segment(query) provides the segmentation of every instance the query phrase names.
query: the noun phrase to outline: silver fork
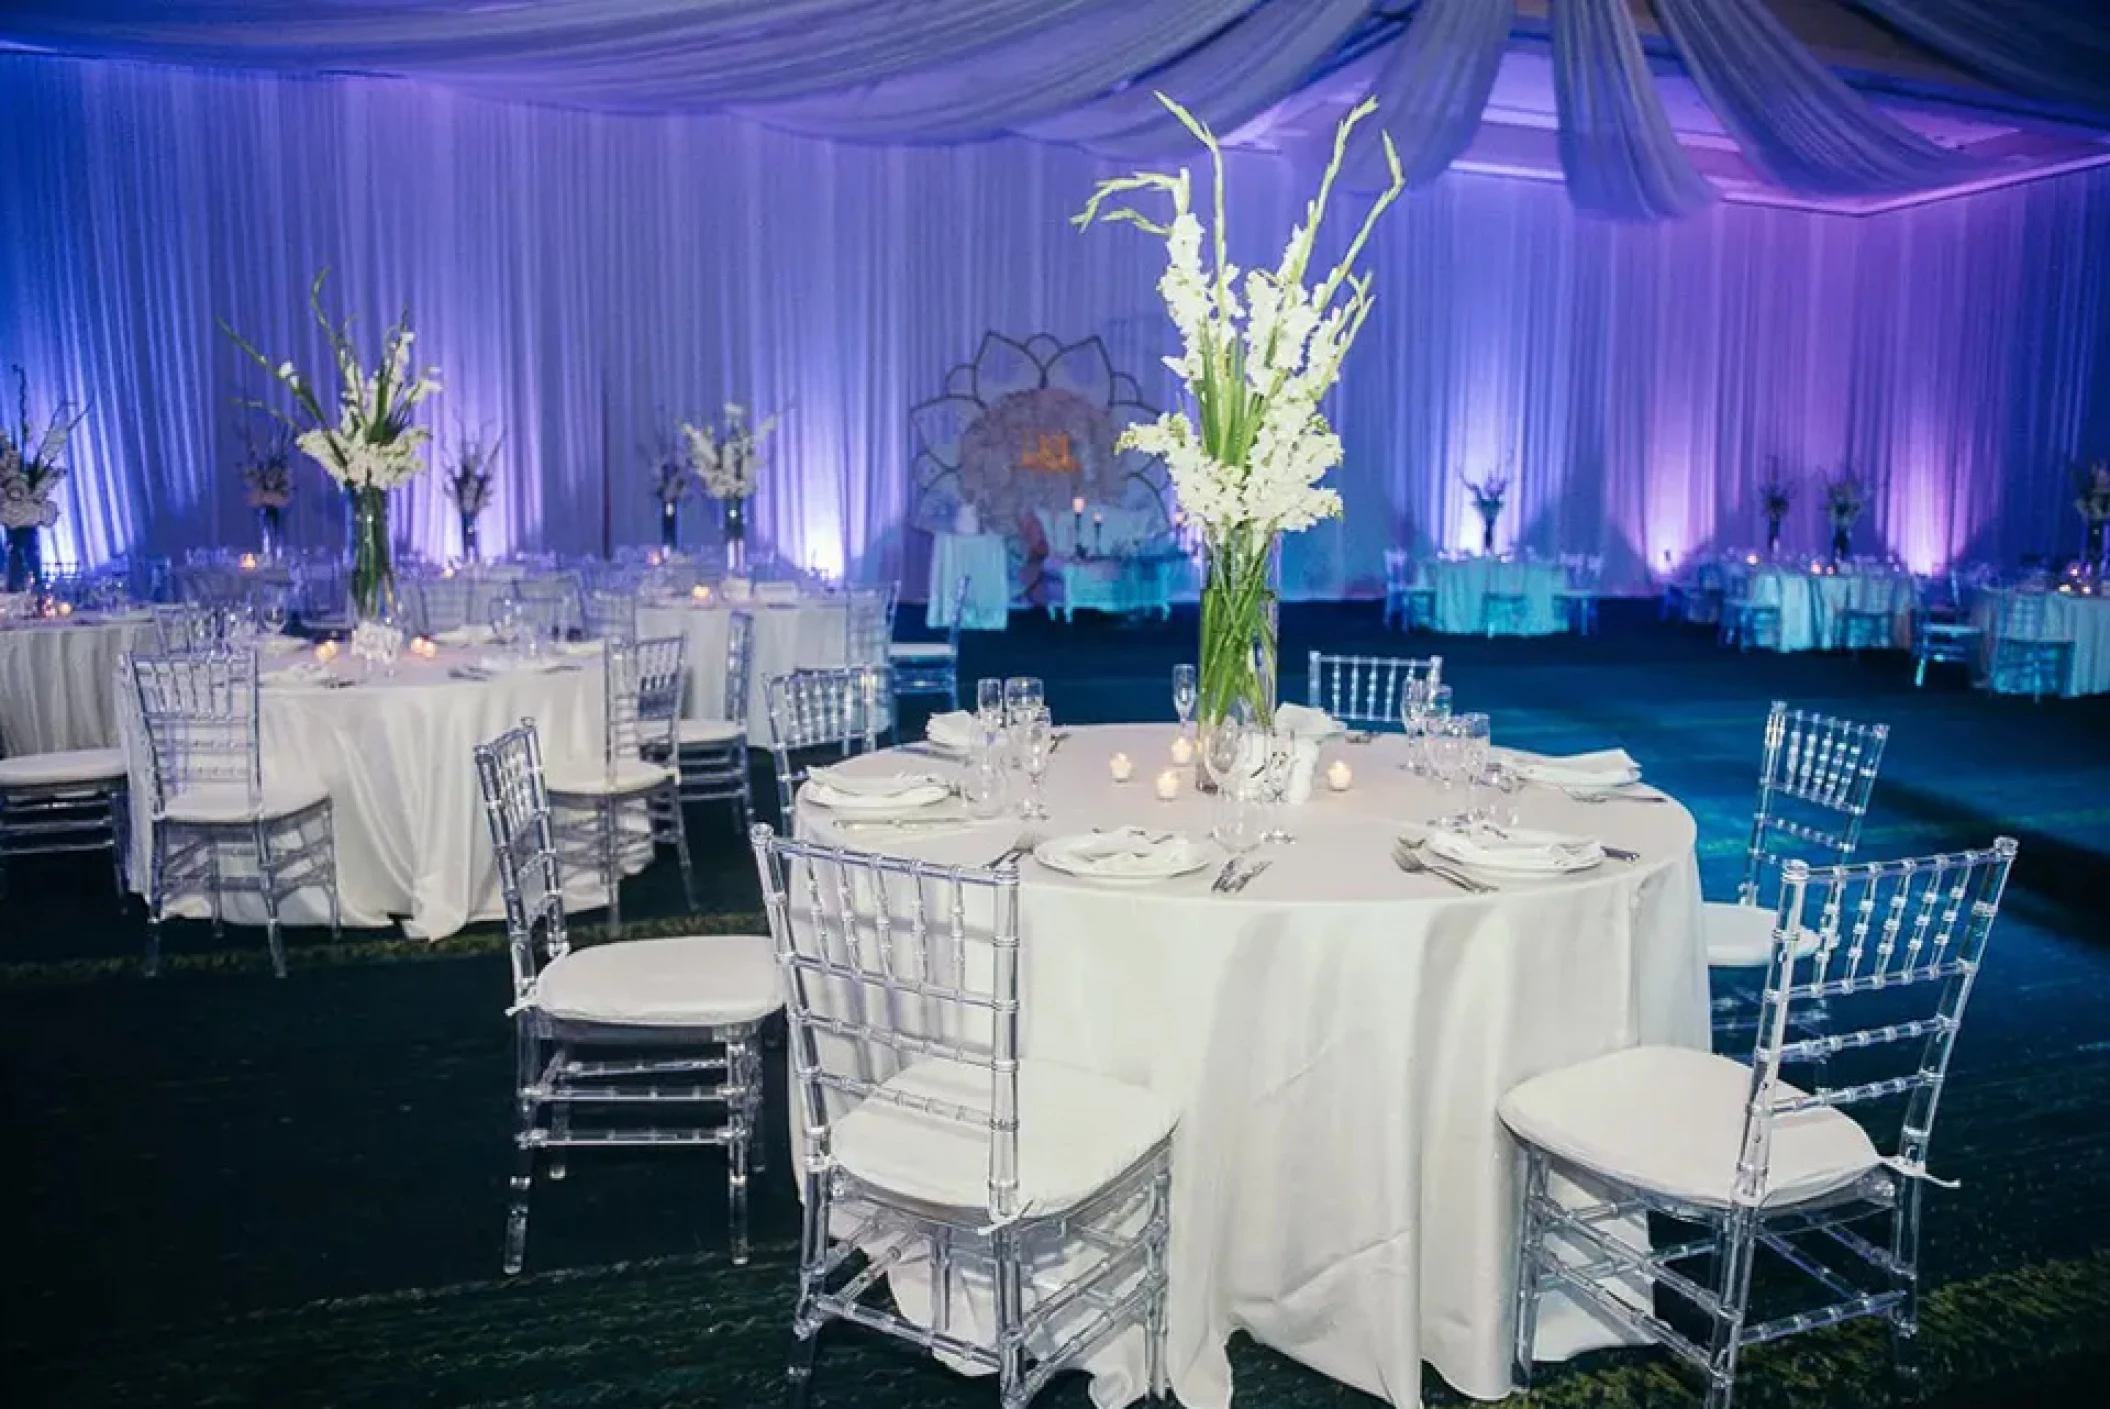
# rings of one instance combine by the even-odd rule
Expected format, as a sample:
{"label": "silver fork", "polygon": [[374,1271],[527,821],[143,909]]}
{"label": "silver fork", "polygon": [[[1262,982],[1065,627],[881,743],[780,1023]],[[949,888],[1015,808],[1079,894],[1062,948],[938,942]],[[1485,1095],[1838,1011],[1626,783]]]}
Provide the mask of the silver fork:
{"label": "silver fork", "polygon": [[1039,844],[1038,834],[1029,828],[1018,834],[1011,846],[1001,853],[988,864],[988,869],[996,869],[1021,858]]}
{"label": "silver fork", "polygon": [[1271,860],[1259,860],[1236,877],[1229,887],[1231,893],[1239,893],[1256,878],[1273,864]]}
{"label": "silver fork", "polygon": [[1395,848],[1393,858],[1400,869],[1409,873],[1425,873],[1434,875],[1469,893],[1478,894],[1492,893],[1496,888],[1445,866],[1431,863],[1411,847],[1403,845]]}

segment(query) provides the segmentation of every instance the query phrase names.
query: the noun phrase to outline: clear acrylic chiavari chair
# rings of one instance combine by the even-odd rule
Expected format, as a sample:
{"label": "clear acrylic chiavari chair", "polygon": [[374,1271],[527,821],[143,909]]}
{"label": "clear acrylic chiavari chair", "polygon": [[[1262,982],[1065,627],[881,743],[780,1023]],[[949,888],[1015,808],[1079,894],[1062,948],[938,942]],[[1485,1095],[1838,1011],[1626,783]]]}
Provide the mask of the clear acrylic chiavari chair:
{"label": "clear acrylic chiavari chair", "polygon": [[1992,634],[1987,683],[1998,692],[2028,694],[2034,703],[2047,694],[2062,696],[2070,685],[2075,642],[2055,634],[2049,621],[2049,594],[2039,586],[2026,585],[1992,594]]}
{"label": "clear acrylic chiavari chair", "polygon": [[179,603],[157,605],[151,610],[160,652],[167,654],[213,651],[221,649],[225,642],[227,615],[223,609],[207,603],[187,601]]}
{"label": "clear acrylic chiavari chair", "polygon": [[[747,1194],[750,1154],[761,1120],[763,1086],[757,1027],[781,1006],[779,976],[770,942],[762,936],[720,935],[637,940],[573,949],[568,940],[558,853],[538,741],[531,721],[474,751],[503,896],[513,979],[512,1015],[516,1026],[515,1151],[502,1264],[509,1275],[523,1266],[531,1189],[539,1155],[551,1180],[566,1176],[565,1150],[583,1147],[721,1147],[727,1152],[729,1249],[736,1265],[748,1261]],[[606,1111],[610,1123],[596,1128],[575,1123],[574,1110]],[[662,1124],[679,1111],[695,1111],[694,1122]],[[607,1059],[584,1060],[582,1049],[618,1053]]]}
{"label": "clear acrylic chiavari chair", "polygon": [[1899,602],[1903,585],[1908,581],[1885,569],[1872,567],[1851,574],[1847,580],[1846,595],[1837,626],[1839,648],[1854,652],[1889,649],[1895,642]]}
{"label": "clear acrylic chiavari chair", "polygon": [[284,978],[286,967],[279,917],[281,901],[304,888],[319,888],[326,896],[333,939],[340,929],[332,804],[326,787],[310,778],[265,777],[260,757],[257,656],[251,652],[128,656],[125,668],[136,694],[137,722],[148,747],[149,861],[147,974],[159,971],[161,919],[170,900],[200,894],[209,902],[216,935],[222,927],[224,897],[231,893],[256,893],[264,911],[267,944],[274,973]]}
{"label": "clear acrylic chiavari chair", "polygon": [[458,574],[453,576],[429,575],[417,580],[414,588],[419,614],[420,630],[428,637],[434,637],[443,632],[460,631],[471,623],[475,579],[467,575]]}
{"label": "clear acrylic chiavari chair", "polygon": [[604,644],[604,735],[601,759],[551,767],[548,777],[549,792],[558,817],[558,841],[567,863],[596,871],[606,889],[610,931],[621,925],[621,881],[634,860],[642,870],[662,843],[674,848],[687,904],[694,910],[696,899],[676,771],[666,763],[646,758],[648,748],[663,760],[671,753],[683,682],[685,637],[673,637],[636,643],[614,638]]}
{"label": "clear acrylic chiavari chair", "polygon": [[897,586],[890,585],[884,589],[851,591],[845,597],[845,666],[879,666],[887,663],[892,634]]}
{"label": "clear acrylic chiavari chair", "polygon": [[[1531,1079],[1505,1095],[1498,1111],[1523,1153],[1513,1347],[1518,1388],[1529,1388],[1540,1297],[1557,1289],[1667,1350],[1705,1376],[1707,1409],[1730,1409],[1743,1349],[1864,1317],[1888,1322],[1900,1371],[1912,1376],[1919,1323],[1921,1198],[1939,1096],[2018,845],[2004,837],[1985,850],[1815,870],[1799,859],[1785,863],[1757,1039],[1749,1062],[1680,1048],[1631,1048]],[[1770,1320],[1753,1316],[1751,1280],[1761,1259],[1803,1276],[1806,1297]],[[1836,1065],[1849,1079],[1799,1088],[1782,1078],[1789,1066],[1829,1073]],[[1647,1215],[1676,1241],[1653,1247],[1633,1236]],[[1826,1006],[1824,1031],[1806,1037],[1797,1010]],[[1590,1202],[1556,1197],[1554,1176],[1582,1182]],[[1703,1333],[1687,1335],[1691,1320],[1658,1313],[1666,1302],[1696,1314]]]}
{"label": "clear acrylic chiavari chair", "polygon": [[120,906],[126,894],[125,840],[127,835],[128,779],[124,752],[117,748],[89,748],[0,756],[0,901],[8,894],[9,860],[38,855],[109,852]]}
{"label": "clear acrylic chiavari chair", "polygon": [[884,667],[851,666],[801,670],[769,678],[765,686],[781,826],[790,827],[796,787],[807,778],[808,762],[816,751],[830,750],[842,758],[873,750],[891,733],[890,674]]}
{"label": "clear acrylic chiavari chair", "polygon": [[940,696],[948,700],[948,708],[956,711],[959,707],[958,669],[960,633],[971,590],[971,579],[963,574],[955,586],[952,612],[945,640],[941,642],[896,642],[889,645],[886,660],[893,674],[893,694],[896,701],[905,696]]}
{"label": "clear acrylic chiavari chair", "polygon": [[[945,867],[787,841],[757,826],[754,841],[791,1022],[790,1054],[804,1202],[791,1381],[793,1404],[805,1404],[821,1329],[847,1320],[996,1375],[1003,1409],[1022,1409],[1055,1373],[1127,1334],[1143,1336],[1147,1393],[1169,1402],[1165,1341],[1173,1107],[1145,1089],[1022,1054],[1017,870]],[[929,1325],[912,1320],[874,1296],[889,1273],[919,1268],[931,1277]],[[970,1288],[988,1287],[995,1305],[972,1319],[993,1329],[983,1336],[955,1329]]]}
{"label": "clear acrylic chiavari chair", "polygon": [[1325,654],[1314,650],[1310,653],[1306,701],[1345,725],[1384,728],[1399,725],[1409,688],[1420,682],[1440,683],[1443,657],[1415,658],[1377,657]]}
{"label": "clear acrylic chiavari chair", "polygon": [[1484,634],[1491,638],[1501,634],[1519,634],[1524,631],[1529,615],[1528,585],[1530,568],[1525,564],[1504,559],[1488,563],[1485,589],[1482,601],[1482,625]]}
{"label": "clear acrylic chiavari chair", "polygon": [[680,795],[685,803],[732,801],[734,821],[743,835],[752,821],[752,794],[748,744],[748,712],[751,689],[754,623],[751,612],[735,611],[727,614],[728,631],[723,696],[717,718],[684,718],[677,721],[675,736],[675,761],[679,774]]}
{"label": "clear acrylic chiavari chair", "polygon": [[1765,726],[1758,792],[1746,853],[1746,863],[1735,903],[1709,902],[1703,906],[1703,932],[1710,967],[1751,970],[1767,964],[1771,953],[1770,900],[1764,889],[1788,859],[1797,857],[1820,864],[1849,861],[1855,853],[1887,741],[1889,727],[1794,709],[1780,701],[1772,703]]}
{"label": "clear acrylic chiavari chair", "polygon": [[637,637],[638,596],[635,589],[610,588],[602,587],[589,592],[585,599],[584,631],[588,638],[602,640],[615,638],[634,641]]}

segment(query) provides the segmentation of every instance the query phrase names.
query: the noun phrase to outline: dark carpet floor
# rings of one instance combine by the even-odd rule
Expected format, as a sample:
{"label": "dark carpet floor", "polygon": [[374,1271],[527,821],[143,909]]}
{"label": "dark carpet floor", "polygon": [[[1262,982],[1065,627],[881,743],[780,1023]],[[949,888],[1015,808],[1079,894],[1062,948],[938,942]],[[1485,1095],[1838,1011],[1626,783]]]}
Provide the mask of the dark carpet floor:
{"label": "dark carpet floor", "polygon": [[[757,1405],[775,1402],[790,1292],[795,1203],[781,1141],[754,1192],[758,1255],[742,1270],[722,1257],[722,1172],[712,1153],[576,1157],[569,1181],[538,1187],[526,1276],[497,1277],[509,1121],[505,959],[488,926],[434,947],[387,936],[294,933],[292,977],[271,980],[255,933],[173,926],[164,978],[134,976],[142,923],[113,906],[104,872],[63,861],[17,868],[0,913],[0,1116],[7,1134],[0,1290],[0,1397],[31,1405]],[[1906,1400],[1954,1409],[2095,1403],[2110,1354],[2110,1097],[2110,928],[2098,883],[2110,854],[2110,703],[1988,699],[1945,677],[1916,692],[1900,658],[1735,656],[1635,605],[1592,640],[1413,642],[1445,653],[1460,704],[1490,710],[1499,741],[1555,750],[1624,744],[1699,816],[1709,894],[1733,890],[1766,702],[1778,697],[1895,726],[1866,846],[1880,856],[2020,837],[2023,856],[1955,1064],[1932,1162],[1964,1187],[1930,1200],[1928,1377]],[[964,675],[1039,673],[1063,722],[1169,717],[1169,665],[1191,654],[1192,616],[1159,627],[1017,619],[1008,634],[969,638]],[[1742,1404],[1858,1406],[1888,1397],[1880,1334],[1848,1327],[1754,1353]],[[819,1402],[868,1409],[990,1405],[993,1387],[959,1379],[873,1337],[835,1331],[823,1349]],[[688,918],[665,865],[626,889],[627,934],[757,925],[751,858],[720,815],[693,818],[707,915]],[[1546,1371],[1531,1404],[1621,1409],[1693,1404],[1691,1383],[1650,1352],[1619,1352]],[[1247,1341],[1233,1347],[1238,1403],[1272,1409],[1372,1404]],[[1368,606],[1290,608],[1284,622],[1287,697],[1300,693],[1303,651],[1399,649]],[[1082,1381],[1063,1379],[1041,1401],[1065,1409],[1088,1403]],[[1456,1402],[1432,1374],[1430,1402]]]}

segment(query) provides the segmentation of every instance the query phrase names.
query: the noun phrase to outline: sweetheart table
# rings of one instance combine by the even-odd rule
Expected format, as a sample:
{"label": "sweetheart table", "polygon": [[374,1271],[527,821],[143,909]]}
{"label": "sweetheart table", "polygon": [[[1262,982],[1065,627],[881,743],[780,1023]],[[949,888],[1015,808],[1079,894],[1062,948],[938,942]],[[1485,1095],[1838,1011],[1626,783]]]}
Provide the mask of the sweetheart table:
{"label": "sweetheart table", "polygon": [[[1399,831],[1456,809],[1435,786],[1407,772],[1401,737],[1327,746],[1355,772],[1352,787],[1286,811],[1294,842],[1260,848],[1272,865],[1236,895],[1211,893],[1217,863],[1182,878],[1147,882],[1080,879],[1023,860],[1020,893],[1024,1052],[1152,1089],[1181,1111],[1174,1156],[1169,1363],[1179,1401],[1193,1409],[1224,1409],[1234,1397],[1225,1345],[1239,1329],[1332,1377],[1401,1406],[1418,1404],[1422,1361],[1475,1399],[1507,1395],[1516,1193],[1514,1151],[1495,1114],[1505,1090],[1545,1071],[1639,1044],[1707,1045],[1708,1015],[1694,821],[1682,805],[1615,800],[1590,805],[1536,786],[1515,794],[1521,824],[1593,837],[1639,854],[1571,876],[1506,879],[1494,895],[1468,895],[1433,875],[1401,873],[1389,856]],[[1078,728],[1051,761],[1042,836],[1129,824],[1206,836],[1209,803],[1186,784],[1176,801],[1157,801],[1151,782],[1168,763],[1170,725]],[[825,811],[801,802],[795,824],[801,837],[953,864],[986,864],[1019,836],[1015,818],[954,830],[840,830]],[[1619,1341],[1619,1335],[1567,1300],[1550,1300],[1540,1320],[1538,1355],[1550,1360]],[[1097,1403],[1119,1406],[1142,1394],[1143,1345],[1131,1334],[1092,1360]],[[840,765],[856,773],[949,768],[921,751],[885,750]],[[895,1274],[895,1293],[906,1309],[930,1304],[911,1272]],[[1138,763],[1132,782],[1112,783],[1107,760],[1118,749]],[[953,1330],[990,1323],[966,1303],[954,1309]]]}

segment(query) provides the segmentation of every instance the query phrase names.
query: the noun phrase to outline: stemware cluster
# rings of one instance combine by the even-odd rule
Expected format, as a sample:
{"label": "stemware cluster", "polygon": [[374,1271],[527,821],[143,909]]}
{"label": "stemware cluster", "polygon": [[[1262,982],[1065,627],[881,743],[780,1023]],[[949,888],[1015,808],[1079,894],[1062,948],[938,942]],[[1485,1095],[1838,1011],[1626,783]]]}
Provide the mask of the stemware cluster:
{"label": "stemware cluster", "polygon": [[1048,816],[1042,793],[1043,782],[1057,739],[1046,700],[1044,680],[1022,676],[1000,679],[987,677],[976,682],[977,741],[962,789],[971,814],[986,819],[1003,814],[1009,790],[1008,772],[1015,770],[1025,775],[1026,787],[1018,808],[1021,818],[1040,821]]}

